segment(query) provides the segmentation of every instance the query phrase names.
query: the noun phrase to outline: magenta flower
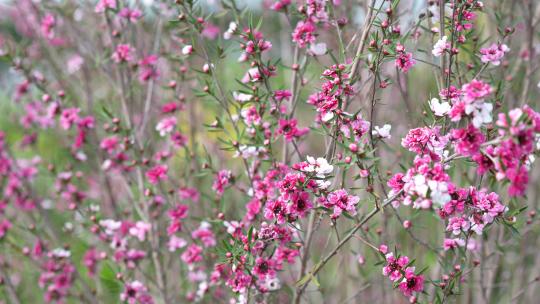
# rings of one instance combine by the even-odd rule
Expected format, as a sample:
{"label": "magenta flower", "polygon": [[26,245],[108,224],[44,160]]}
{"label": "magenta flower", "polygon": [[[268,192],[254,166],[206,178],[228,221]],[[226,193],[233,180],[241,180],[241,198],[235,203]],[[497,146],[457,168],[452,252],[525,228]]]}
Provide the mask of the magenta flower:
{"label": "magenta flower", "polygon": [[401,256],[396,258],[393,253],[387,253],[386,256],[386,264],[383,268],[383,275],[388,277],[394,282],[398,280],[402,277],[402,273],[405,268],[409,263],[409,258],[406,256]]}
{"label": "magenta flower", "polygon": [[130,62],[134,61],[135,58],[134,53],[134,49],[128,44],[118,44],[114,52],[111,57],[116,63]]}
{"label": "magenta flower", "polygon": [[259,279],[262,279],[275,277],[276,273],[275,268],[276,268],[276,264],[274,260],[260,257],[258,257],[255,262],[255,265],[253,269],[253,273],[259,277]]}
{"label": "magenta flower", "polygon": [[151,184],[156,184],[160,181],[165,180],[167,179],[167,175],[168,167],[164,165],[157,165],[152,168],[146,172],[146,176],[148,180]]}
{"label": "magenta flower", "polygon": [[139,76],[139,80],[142,84],[143,83],[147,82],[152,79],[153,80],[157,79],[159,76],[159,72],[157,68],[158,55],[149,55],[140,60],[139,63],[139,69],[140,67]]}
{"label": "magenta flower", "polygon": [[226,187],[230,185],[232,178],[232,172],[228,170],[222,170],[217,173],[212,188],[216,193],[218,196],[222,196]]}
{"label": "magenta flower", "polygon": [[275,91],[274,92],[274,97],[277,101],[281,101],[286,100],[284,101],[289,101],[292,96],[292,93],[288,90],[277,90]]}
{"label": "magenta flower", "polygon": [[279,126],[277,130],[277,134],[283,135],[285,137],[286,141],[290,142],[294,139],[297,139],[302,136],[308,133],[310,129],[306,128],[298,129],[297,126],[297,120],[295,119],[286,120],[281,118],[278,122]]}
{"label": "magenta flower", "polygon": [[480,146],[485,142],[485,137],[480,130],[476,128],[471,124],[467,128],[459,129],[455,129],[451,131],[451,136],[454,143],[454,147],[457,153],[466,156],[472,156],[480,152]]}
{"label": "magenta flower", "polygon": [[286,202],[281,199],[278,199],[267,202],[266,205],[264,212],[264,217],[269,220],[275,219],[276,220],[278,224],[282,224],[286,222],[287,218],[287,206]]}
{"label": "magenta flower", "polygon": [[194,244],[192,244],[182,253],[181,257],[182,261],[186,263],[187,264],[194,264],[194,263],[202,261],[202,257],[201,252],[202,254],[203,250],[201,247]]}
{"label": "magenta flower", "polygon": [[409,52],[401,51],[403,52],[399,52],[396,54],[395,65],[398,69],[404,73],[407,73],[412,66],[416,64],[416,62],[412,57],[412,53],[407,53]]}
{"label": "magenta flower", "polygon": [[102,13],[106,11],[104,10],[111,9],[113,10],[117,8],[116,0],[99,0],[95,7],[95,12],[98,13]]}
{"label": "magenta flower", "polygon": [[45,38],[50,39],[54,37],[54,33],[53,29],[56,24],[56,20],[54,16],[51,14],[46,14],[43,18],[41,22],[41,29],[42,33]]}
{"label": "magenta flower", "polygon": [[423,291],[424,279],[425,278],[421,275],[416,275],[414,272],[414,268],[407,268],[405,271],[405,277],[403,281],[399,284],[399,288],[405,296],[411,296],[413,292],[419,292]]}

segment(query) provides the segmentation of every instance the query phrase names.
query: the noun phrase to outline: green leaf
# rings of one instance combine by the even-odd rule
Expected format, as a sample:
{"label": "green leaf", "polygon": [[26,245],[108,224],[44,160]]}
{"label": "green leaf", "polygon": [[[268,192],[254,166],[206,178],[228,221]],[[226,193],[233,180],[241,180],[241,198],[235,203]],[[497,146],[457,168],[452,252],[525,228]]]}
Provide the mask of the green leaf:
{"label": "green leaf", "polygon": [[102,264],[99,275],[100,283],[108,293],[112,296],[118,296],[122,290],[122,286],[116,278],[116,272],[113,267],[109,262],[107,262]]}

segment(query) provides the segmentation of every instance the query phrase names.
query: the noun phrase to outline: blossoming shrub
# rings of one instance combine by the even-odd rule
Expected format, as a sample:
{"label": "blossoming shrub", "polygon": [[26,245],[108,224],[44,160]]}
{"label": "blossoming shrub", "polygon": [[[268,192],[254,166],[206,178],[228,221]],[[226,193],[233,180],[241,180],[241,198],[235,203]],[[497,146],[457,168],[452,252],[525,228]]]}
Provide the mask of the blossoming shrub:
{"label": "blossoming shrub", "polygon": [[540,235],[536,216],[539,174],[533,162],[540,149],[540,117],[537,91],[539,5],[535,1],[457,0],[421,1],[329,1],[325,0],[244,2],[234,1],[39,1],[21,0],[2,4],[0,47],[3,93],[0,140],[0,299],[9,303],[216,303],[357,303],[535,302],[538,263],[536,245]]}

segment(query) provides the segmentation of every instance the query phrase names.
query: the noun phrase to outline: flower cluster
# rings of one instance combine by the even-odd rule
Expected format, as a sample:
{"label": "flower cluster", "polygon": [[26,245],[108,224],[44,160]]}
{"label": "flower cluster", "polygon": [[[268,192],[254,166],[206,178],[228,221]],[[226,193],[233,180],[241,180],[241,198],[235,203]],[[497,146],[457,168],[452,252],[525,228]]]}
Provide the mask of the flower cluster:
{"label": "flower cluster", "polygon": [[349,76],[346,72],[346,66],[342,64],[334,65],[327,69],[322,73],[322,77],[326,81],[321,85],[322,90],[309,96],[308,102],[316,107],[318,114],[318,119],[327,122],[333,119],[337,114],[340,115],[342,111],[338,111],[345,98],[352,95],[354,91],[352,87],[349,83]]}
{"label": "flower cluster", "polygon": [[387,245],[380,245],[380,253],[385,257],[385,265],[382,270],[383,275],[388,277],[391,281],[396,283],[401,292],[406,296],[409,297],[416,293],[422,292],[424,289],[424,276],[420,274],[415,274],[415,267],[411,267],[412,263],[407,256],[395,256],[393,252],[387,252]]}

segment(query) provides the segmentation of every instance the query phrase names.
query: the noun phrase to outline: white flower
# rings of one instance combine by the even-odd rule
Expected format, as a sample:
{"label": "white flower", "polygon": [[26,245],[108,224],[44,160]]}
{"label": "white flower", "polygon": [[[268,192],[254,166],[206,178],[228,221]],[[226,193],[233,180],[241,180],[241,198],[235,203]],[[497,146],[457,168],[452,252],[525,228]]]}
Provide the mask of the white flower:
{"label": "white flower", "polygon": [[322,117],[322,121],[324,122],[327,122],[331,120],[332,118],[333,120],[334,114],[333,112],[329,112],[325,113]]}
{"label": "white flower", "polygon": [[372,134],[375,136],[378,136],[382,138],[391,138],[391,134],[390,133],[391,129],[391,125],[387,124],[386,123],[383,127],[375,126],[373,132],[372,130]]}
{"label": "white flower", "polygon": [[237,101],[242,103],[245,102],[250,101],[253,97],[253,95],[242,93],[241,93],[234,91],[233,94],[233,98]]}
{"label": "white flower", "polygon": [[240,156],[245,159],[257,156],[262,153],[266,153],[267,151],[264,147],[252,146],[241,145],[238,149],[240,151],[238,151],[232,156],[236,158]]}
{"label": "white flower", "polygon": [[329,164],[325,158],[320,157],[316,159],[314,157],[308,156],[307,157],[308,166],[306,166],[304,170],[307,172],[315,172],[318,177],[323,177],[328,174],[330,174],[333,170],[333,166]]}
{"label": "white flower", "polygon": [[111,219],[105,219],[107,220],[102,220],[98,223],[104,228],[105,228],[105,232],[107,235],[111,235],[117,230],[121,227],[122,223],[118,221],[115,221]]}
{"label": "white flower", "polygon": [[234,22],[230,22],[228,29],[223,35],[223,36],[225,40],[229,40],[236,31],[237,29],[237,24]]}
{"label": "white flower", "polygon": [[451,200],[451,196],[448,192],[448,184],[444,182],[439,182],[431,180],[429,182],[428,180],[428,185],[431,191],[430,196],[433,202],[434,203],[441,207]]}
{"label": "white flower", "polygon": [[70,251],[66,250],[62,248],[57,248],[53,250],[52,253],[53,256],[59,258],[67,258],[71,256],[71,255]]}
{"label": "white flower", "polygon": [[450,104],[447,102],[441,102],[436,98],[432,98],[429,102],[430,109],[432,110],[435,116],[444,116],[449,113],[449,112],[451,108]]}
{"label": "white flower", "polygon": [[274,291],[280,289],[281,287],[281,283],[278,277],[274,278],[267,278],[265,282],[264,281],[264,286],[270,291]]}
{"label": "white flower", "polygon": [[184,55],[188,55],[192,53],[193,51],[193,46],[191,45],[187,45],[182,48],[182,54]]}
{"label": "white flower", "polygon": [[327,50],[327,46],[326,43],[314,43],[316,44],[311,44],[309,49],[309,53],[314,56],[320,56],[326,54]]}
{"label": "white flower", "polygon": [[319,189],[327,189],[331,184],[331,182],[330,181],[322,180],[317,180],[315,181]]}
{"label": "white flower", "polygon": [[447,41],[447,36],[443,36],[440,40],[437,41],[433,48],[432,53],[435,57],[438,57],[442,55],[446,49],[450,48],[450,44]]}
{"label": "white flower", "polygon": [[429,189],[425,176],[419,174],[419,175],[414,176],[413,181],[413,190],[419,195],[425,198]]}
{"label": "white flower", "polygon": [[465,108],[465,112],[468,114],[472,113],[473,117],[473,121],[472,122],[474,126],[474,127],[479,128],[484,124],[488,124],[492,122],[492,113],[493,105],[490,103],[482,103],[480,104],[476,103],[471,109],[471,105],[467,105]]}

